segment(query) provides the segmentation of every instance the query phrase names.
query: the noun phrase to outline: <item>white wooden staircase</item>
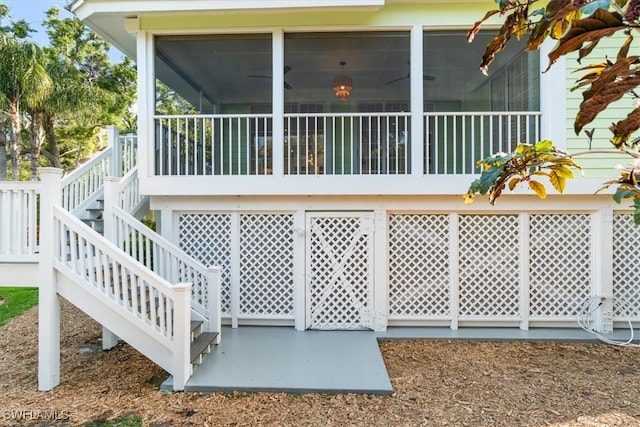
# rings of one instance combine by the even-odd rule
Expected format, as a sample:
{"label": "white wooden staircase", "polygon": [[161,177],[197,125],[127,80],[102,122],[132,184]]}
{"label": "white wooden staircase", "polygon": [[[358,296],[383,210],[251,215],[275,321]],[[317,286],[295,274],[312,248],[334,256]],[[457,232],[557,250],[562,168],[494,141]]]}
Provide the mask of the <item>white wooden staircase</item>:
{"label": "white wooden staircase", "polygon": [[[48,390],[59,384],[59,317],[58,294],[68,300],[105,327],[105,336],[118,337],[131,345],[172,375],[174,390],[183,390],[187,380],[213,347],[220,342],[220,269],[216,267],[207,268],[139,221],[148,208],[148,202],[137,191],[137,172],[135,166],[135,148],[125,146],[133,138],[123,139],[116,132],[109,147],[62,180],[61,171],[53,168],[41,168],[41,181],[26,184],[5,182],[0,184],[0,222],[4,230],[11,230],[0,245],[0,269],[4,285],[12,285],[14,274],[16,263],[33,266],[31,277],[40,290],[39,313],[39,389]],[[103,349],[116,344],[112,339],[103,341]]]}

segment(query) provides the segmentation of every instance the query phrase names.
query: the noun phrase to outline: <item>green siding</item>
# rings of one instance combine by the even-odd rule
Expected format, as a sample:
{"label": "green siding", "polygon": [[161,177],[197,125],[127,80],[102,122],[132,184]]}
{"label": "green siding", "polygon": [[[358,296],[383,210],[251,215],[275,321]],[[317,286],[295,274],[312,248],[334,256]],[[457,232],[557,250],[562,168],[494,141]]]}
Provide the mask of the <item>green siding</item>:
{"label": "green siding", "polygon": [[[595,129],[591,149],[610,149],[614,147],[610,144],[611,133],[608,129],[612,122],[616,122],[628,114],[634,106],[630,97],[626,96],[599,114],[593,122],[585,126],[585,130]],[[590,55],[579,64],[576,60],[578,54],[573,54],[567,57],[567,71],[566,76],[568,89],[572,88],[576,82],[587,71],[577,71],[577,69],[588,64],[604,62],[605,57],[615,58],[619,49],[625,38],[623,33],[615,36],[602,39],[598,45]],[[583,88],[572,91],[568,90],[567,97],[567,149],[571,152],[584,151],[588,149],[588,141],[583,129],[580,135],[576,135],[574,129],[574,121],[583,98],[582,96]],[[627,161],[626,157],[614,155],[609,156],[601,154],[582,156],[577,159],[584,169],[585,177],[611,177],[618,174],[611,168],[618,163],[623,163]],[[548,61],[542,61],[545,68]]]}

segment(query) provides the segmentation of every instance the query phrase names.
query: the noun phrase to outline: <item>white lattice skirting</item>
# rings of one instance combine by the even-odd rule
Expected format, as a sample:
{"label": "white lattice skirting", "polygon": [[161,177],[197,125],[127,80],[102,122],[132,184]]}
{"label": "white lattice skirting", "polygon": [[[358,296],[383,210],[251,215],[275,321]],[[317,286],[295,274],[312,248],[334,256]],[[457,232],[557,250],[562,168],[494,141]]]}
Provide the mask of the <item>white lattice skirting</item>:
{"label": "white lattice skirting", "polygon": [[[632,226],[631,215],[623,213],[614,213],[610,231],[603,233],[599,214],[581,213],[517,213],[499,214],[443,213],[387,213],[384,239],[372,239],[374,227],[361,227],[362,215],[308,215],[304,231],[296,228],[295,212],[261,213],[225,212],[182,212],[177,215],[177,238],[181,247],[206,265],[223,265],[223,312],[226,318],[256,323],[277,320],[292,323],[300,311],[308,327],[323,329],[358,329],[369,324],[373,299],[383,298],[388,325],[431,325],[562,326],[576,327],[575,321],[583,302],[592,295],[612,295],[615,301],[614,321],[640,320],[640,228]],[[373,254],[386,254],[386,273],[381,274],[374,264],[380,257]],[[377,281],[383,281],[386,295],[373,294]],[[296,237],[305,234],[304,248],[296,247]]]}

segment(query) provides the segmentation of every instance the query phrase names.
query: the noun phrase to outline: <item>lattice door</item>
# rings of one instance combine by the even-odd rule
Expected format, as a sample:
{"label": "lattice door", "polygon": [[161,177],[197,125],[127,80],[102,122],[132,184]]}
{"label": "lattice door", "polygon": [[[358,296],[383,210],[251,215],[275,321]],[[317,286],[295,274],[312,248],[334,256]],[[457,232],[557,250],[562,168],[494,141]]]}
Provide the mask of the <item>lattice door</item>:
{"label": "lattice door", "polygon": [[373,302],[373,213],[308,213],[307,218],[306,257],[306,287],[307,327],[311,329],[338,330],[353,330],[370,328],[372,322]]}

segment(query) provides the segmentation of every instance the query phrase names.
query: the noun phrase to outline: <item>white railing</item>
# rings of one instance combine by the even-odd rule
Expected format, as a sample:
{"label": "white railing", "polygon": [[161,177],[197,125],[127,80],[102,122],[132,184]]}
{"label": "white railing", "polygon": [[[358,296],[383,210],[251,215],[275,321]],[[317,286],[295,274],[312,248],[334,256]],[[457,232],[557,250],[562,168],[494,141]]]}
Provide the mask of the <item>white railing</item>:
{"label": "white railing", "polygon": [[262,175],[272,173],[271,145],[272,115],[235,115],[222,115],[194,115],[156,116],[156,135],[155,139],[156,175]]}
{"label": "white railing", "polygon": [[285,114],[284,174],[297,175],[301,174],[350,175],[385,174],[393,175],[410,173],[410,164],[409,151],[410,113],[336,113],[332,114]]}
{"label": "white railing", "polygon": [[430,174],[476,174],[480,172],[476,165],[477,161],[487,157],[496,152],[509,152],[520,142],[532,143],[540,139],[540,120],[541,114],[536,112],[501,112],[479,113],[424,113],[425,154],[424,159],[424,172]]}
{"label": "white railing", "polygon": [[[68,175],[62,179],[62,206],[71,212],[77,212],[87,205],[102,189],[105,177],[113,173],[117,176],[123,176],[136,169],[137,161],[137,135],[118,135],[116,128],[109,135],[109,147],[102,151]],[[131,200],[139,196],[136,189],[131,188],[131,193],[126,195]],[[137,186],[137,182],[128,181],[133,185]],[[115,164],[116,170],[111,170]]]}
{"label": "white railing", "polygon": [[110,173],[110,163],[112,160],[112,147],[108,147],[78,168],[62,179],[62,205],[67,211],[74,212],[79,209],[88,199],[102,188],[103,182],[103,178]]}
{"label": "white railing", "polygon": [[[332,114],[284,114],[284,174],[405,174],[410,172],[410,161],[408,149],[410,113],[336,113]],[[156,175],[267,175],[273,173],[273,158],[272,115],[249,114],[245,115],[196,115],[156,116],[155,133]]]}
{"label": "white railing", "polygon": [[[53,206],[54,267],[75,281],[83,290],[98,297],[100,302],[127,319],[130,326],[144,331],[145,335],[163,346],[172,354],[171,373],[178,376],[180,381],[185,381],[190,369],[188,355],[190,344],[190,337],[187,332],[191,301],[188,295],[191,283],[172,284],[153,272],[149,270],[91,229],[70,213],[59,206]],[[131,343],[144,354],[154,360],[153,351],[145,352],[145,342]]]}
{"label": "white railing", "polygon": [[137,146],[138,138],[136,134],[126,134],[124,135],[119,135],[118,140],[120,155],[122,160],[120,172],[118,176],[123,176],[135,168],[137,164],[138,154],[138,144]]}
{"label": "white railing", "polygon": [[118,184],[118,194],[117,198],[119,207],[129,213],[135,213],[146,199],[146,197],[141,195],[139,191],[139,184],[137,168],[131,170],[121,178]]}
{"label": "white railing", "polygon": [[38,251],[38,204],[41,187],[40,182],[36,181],[20,182],[13,181],[9,182],[0,182],[0,255],[6,260],[20,261],[22,257],[26,260],[34,257]]}
{"label": "white railing", "polygon": [[220,295],[220,280],[215,280],[220,269],[215,267],[207,268],[197,261],[186,254],[179,248],[118,207],[112,207],[112,220],[109,226],[113,229],[113,241],[125,252],[142,264],[171,283],[192,283],[191,306],[201,319],[209,323],[204,328],[210,332],[220,332],[221,322],[220,300],[217,296]]}

